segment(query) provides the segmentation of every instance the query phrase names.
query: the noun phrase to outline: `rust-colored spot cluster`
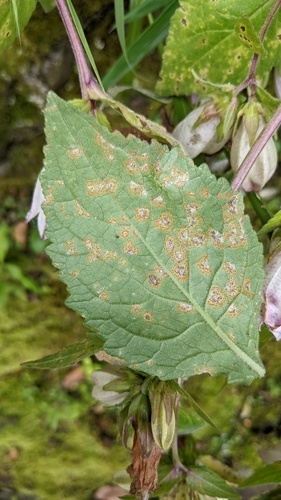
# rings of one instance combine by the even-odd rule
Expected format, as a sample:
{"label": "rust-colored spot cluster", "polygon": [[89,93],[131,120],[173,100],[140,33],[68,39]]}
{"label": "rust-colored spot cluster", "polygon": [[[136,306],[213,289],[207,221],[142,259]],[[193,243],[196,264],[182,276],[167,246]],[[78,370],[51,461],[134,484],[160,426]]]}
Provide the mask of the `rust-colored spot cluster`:
{"label": "rust-colored spot cluster", "polygon": [[158,196],[151,201],[152,204],[157,207],[162,207],[166,204],[165,203],[162,196],[158,195],[160,196]]}
{"label": "rust-colored spot cluster", "polygon": [[229,274],[237,275],[237,271],[236,268],[234,264],[227,261],[223,263],[222,268],[224,270]]}
{"label": "rust-colored spot cluster", "polygon": [[108,194],[114,194],[116,191],[118,187],[118,183],[117,179],[111,178],[113,179],[99,179],[92,181],[87,181],[86,183],[88,196],[102,196]]}
{"label": "rust-colored spot cluster", "polygon": [[227,283],[225,287],[225,290],[228,296],[235,298],[239,293],[239,288],[237,280],[233,278],[229,278]]}
{"label": "rust-colored spot cluster", "polygon": [[188,278],[188,266],[186,265],[180,264],[176,264],[173,268],[172,272],[173,274],[176,278],[177,279],[181,281],[186,281]]}
{"label": "rust-colored spot cluster", "polygon": [[80,273],[76,270],[72,270],[70,274],[72,277],[77,277],[79,274]]}
{"label": "rust-colored spot cluster", "polygon": [[208,232],[209,239],[211,243],[215,246],[219,248],[223,248],[224,246],[224,238],[222,234],[218,231],[213,229],[214,228],[210,228]]}
{"label": "rust-colored spot cluster", "polygon": [[170,175],[163,178],[162,181],[163,186],[167,187],[171,185],[174,185],[181,189],[188,183],[189,179],[189,175],[187,172],[183,172],[176,168],[172,168]]}
{"label": "rust-colored spot cluster", "polygon": [[245,231],[242,224],[243,219],[241,217],[240,219],[232,221],[226,225],[226,231],[225,238],[227,242],[229,247],[235,249],[247,246],[247,237],[246,239]]}
{"label": "rust-colored spot cluster", "polygon": [[74,202],[74,204],[76,208],[76,215],[77,217],[81,217],[83,216],[87,218],[90,218],[90,214],[85,210],[83,208],[78,202],[76,199]]}
{"label": "rust-colored spot cluster", "polygon": [[134,195],[137,196],[147,197],[148,195],[148,193],[143,184],[134,182],[135,181],[131,181],[129,185],[129,192]]}
{"label": "rust-colored spot cluster", "polygon": [[47,206],[51,206],[54,202],[55,204],[55,198],[53,194],[54,192],[54,188],[50,187],[48,187],[47,192],[45,195],[45,199],[42,205]]}
{"label": "rust-colored spot cluster", "polygon": [[190,235],[189,242],[190,246],[195,247],[200,247],[206,245],[207,241],[207,239],[205,233],[201,232],[198,232],[198,233],[191,236]]}
{"label": "rust-colored spot cluster", "polygon": [[138,171],[139,171],[138,164],[131,158],[128,159],[124,161],[124,166],[127,171],[132,175],[137,175]]}
{"label": "rust-colored spot cluster", "polygon": [[78,251],[75,245],[74,244],[73,240],[70,240],[65,242],[65,250],[68,255],[77,255],[78,253]]}
{"label": "rust-colored spot cluster", "polygon": [[207,255],[203,255],[198,261],[197,264],[196,264],[199,271],[204,275],[208,275],[212,274],[211,268],[210,268]]}
{"label": "rust-colored spot cluster", "polygon": [[133,304],[131,307],[131,312],[134,314],[139,314],[141,310],[141,306],[138,304]]}
{"label": "rust-colored spot cluster", "polygon": [[149,274],[148,276],[147,274],[147,279],[149,286],[151,286],[153,288],[159,288],[161,286],[161,282],[159,278],[154,274]]}
{"label": "rust-colored spot cluster", "polygon": [[149,311],[145,311],[142,316],[143,316],[144,319],[148,322],[152,322],[154,320],[153,316]]}
{"label": "rust-colored spot cluster", "polygon": [[251,290],[251,279],[248,277],[247,276],[244,280],[244,282],[242,288],[242,293],[251,298],[255,295],[254,294]]}
{"label": "rust-colored spot cluster", "polygon": [[125,253],[132,255],[138,255],[140,252],[138,246],[134,244],[132,240],[128,240],[124,246],[123,245],[122,252]]}
{"label": "rust-colored spot cluster", "polygon": [[222,307],[225,304],[226,298],[222,290],[219,286],[215,285],[216,286],[213,286],[210,292],[207,303],[208,303],[209,306],[215,309]]}
{"label": "rust-colored spot cluster", "polygon": [[109,300],[108,292],[104,290],[100,293],[99,293],[98,297],[102,300],[106,302],[110,301]]}
{"label": "rust-colored spot cluster", "polygon": [[145,207],[140,207],[135,210],[135,219],[139,222],[145,222],[149,220],[150,220],[150,209]]}
{"label": "rust-colored spot cluster", "polygon": [[188,313],[194,312],[194,309],[190,304],[181,302],[182,303],[177,303],[176,308],[177,306],[178,311],[181,313],[187,314]]}
{"label": "rust-colored spot cluster", "polygon": [[85,240],[84,238],[84,243],[86,246],[89,252],[88,260],[89,262],[93,262],[97,259],[101,259],[102,257],[101,247],[95,242],[90,238],[86,238]]}
{"label": "rust-colored spot cluster", "polygon": [[76,159],[80,157],[83,153],[83,150],[79,147],[73,147],[73,148],[68,150],[67,152],[68,156],[72,158],[72,159]]}
{"label": "rust-colored spot cluster", "polygon": [[236,305],[235,304],[231,304],[227,310],[227,316],[232,319],[238,316],[240,313]]}
{"label": "rust-colored spot cluster", "polygon": [[155,222],[155,226],[159,227],[160,230],[168,231],[169,230],[173,227],[174,223],[172,214],[169,212],[163,212],[160,216]]}

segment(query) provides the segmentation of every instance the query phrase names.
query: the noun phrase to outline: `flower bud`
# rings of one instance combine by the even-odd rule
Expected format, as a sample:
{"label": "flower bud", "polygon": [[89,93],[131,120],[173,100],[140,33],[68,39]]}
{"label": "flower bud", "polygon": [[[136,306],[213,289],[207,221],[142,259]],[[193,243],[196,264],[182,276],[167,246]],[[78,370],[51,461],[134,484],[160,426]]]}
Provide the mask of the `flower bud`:
{"label": "flower bud", "polygon": [[265,270],[265,277],[263,290],[262,294],[263,300],[261,311],[260,323],[264,322],[267,326],[269,330],[273,333],[277,340],[281,340],[281,243],[281,238],[276,231],[270,246],[270,255]]}
{"label": "flower bud", "polygon": [[181,144],[183,148],[190,157],[194,158],[203,152],[209,154],[213,154],[221,149],[230,137],[230,132],[218,142],[217,135],[217,128],[221,120],[220,114],[216,109],[213,103],[206,103],[206,102],[188,114],[186,118],[177,125],[172,134]]}
{"label": "flower bud", "polygon": [[160,381],[153,383],[149,390],[149,396],[151,407],[151,426],[154,439],[159,448],[166,451],[170,448],[174,438],[176,427],[176,421],[175,414],[177,403],[177,393],[173,387],[169,385],[169,382],[164,382]]}
{"label": "flower bud", "polygon": [[[258,107],[255,108],[248,106],[243,115],[239,126],[233,140],[230,157],[231,165],[234,172],[237,172],[250,149],[251,146],[263,129],[265,125],[264,119],[260,114]],[[277,151],[273,139],[270,138],[253,165],[250,171],[247,175],[242,185],[242,187],[246,192],[251,191],[259,192],[275,172],[277,165]]]}

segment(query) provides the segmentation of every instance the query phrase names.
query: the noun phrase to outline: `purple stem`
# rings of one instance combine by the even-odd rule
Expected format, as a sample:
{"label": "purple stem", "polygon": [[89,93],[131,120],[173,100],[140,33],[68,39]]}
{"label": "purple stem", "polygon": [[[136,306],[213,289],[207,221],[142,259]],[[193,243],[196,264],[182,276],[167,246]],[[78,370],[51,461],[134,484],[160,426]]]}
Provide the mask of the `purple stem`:
{"label": "purple stem", "polygon": [[94,85],[99,87],[93,75],[90,70],[83,48],[75,26],[73,22],[67,6],[65,0],[56,0],[57,7],[63,22],[73,51],[77,66],[78,70],[79,81],[81,90],[82,98],[89,99],[88,89]]}
{"label": "purple stem", "polygon": [[231,184],[232,189],[235,191],[239,189],[243,183],[246,177],[257,158],[269,140],[273,135],[281,123],[281,107],[279,107],[266,126],[258,137],[254,143],[252,147],[244,159],[238,171]]}

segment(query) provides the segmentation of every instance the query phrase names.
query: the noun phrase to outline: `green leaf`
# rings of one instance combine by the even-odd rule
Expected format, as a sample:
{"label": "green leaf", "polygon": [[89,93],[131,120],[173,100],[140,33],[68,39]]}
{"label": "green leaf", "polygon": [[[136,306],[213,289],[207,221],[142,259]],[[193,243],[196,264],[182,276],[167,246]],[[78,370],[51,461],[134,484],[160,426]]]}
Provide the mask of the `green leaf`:
{"label": "green leaf", "polygon": [[189,468],[189,472],[186,478],[186,482],[190,487],[192,489],[200,493],[205,495],[209,495],[213,497],[217,497],[231,499],[238,499],[242,497],[235,491],[219,476],[210,470],[205,467],[193,466]]}
{"label": "green leaf", "polygon": [[239,487],[243,488],[246,487],[265,484],[276,483],[281,483],[281,460],[271,464],[266,465],[258,470],[251,476],[241,483],[240,483]]}
{"label": "green leaf", "polygon": [[[254,30],[259,33],[269,12],[275,4],[275,0],[250,0],[246,2],[242,0],[231,2],[227,0],[196,0],[181,0],[180,7],[173,16],[163,58],[163,64],[157,89],[161,95],[187,95],[196,91],[201,93],[206,90],[204,83],[196,82],[192,73],[193,69],[202,79],[221,84],[229,83],[237,85],[245,79],[249,71],[253,50],[240,43],[235,31],[235,27],[242,14],[247,17],[252,24]],[[281,40],[280,33],[281,10],[279,9],[268,29],[264,42],[264,48],[267,53],[266,57],[261,56],[258,61],[257,76],[259,79],[279,61]]]}
{"label": "green leaf", "polygon": [[248,16],[242,16],[237,22],[235,28],[236,34],[241,43],[250,48],[253,52],[261,55],[266,57],[266,52],[252,23]]}
{"label": "green leaf", "polygon": [[53,354],[49,355],[37,360],[22,363],[22,367],[23,366],[30,368],[43,369],[62,368],[70,366],[95,353],[103,349],[103,341],[100,337],[91,335],[87,338],[83,340],[73,344],[68,345],[61,350]]}
{"label": "green leaf", "polygon": [[259,232],[258,234],[260,235],[265,234],[269,232],[273,232],[276,229],[281,227],[281,210],[280,210],[265,224]]}
{"label": "green leaf", "polygon": [[192,397],[186,390],[177,384],[177,386],[176,390],[185,398],[196,413],[199,416],[206,422],[213,427],[219,430],[217,426],[215,425],[211,419],[206,413],[200,406]]}
{"label": "green leaf", "polygon": [[43,207],[48,221],[47,236],[52,240],[47,250],[71,294],[66,304],[85,318],[87,327],[96,331],[105,341],[104,350],[109,354],[125,360],[132,369],[154,375],[164,380],[204,373],[212,375],[225,374],[230,382],[250,383],[256,376],[262,376],[264,371],[258,352],[258,319],[263,278],[262,261],[262,249],[247,217],[243,215],[243,199],[241,193],[234,193],[225,179],[216,180],[207,166],[195,167],[193,162],[177,146],[171,150],[155,141],[150,144],[133,136],[123,137],[119,132],[111,133],[100,125],[93,116],[87,115],[50,93],[46,113],[46,134],[48,143],[45,149],[45,171],[41,177],[46,200]]}
{"label": "green leaf", "polygon": [[21,0],[16,3],[9,0],[0,0],[0,53],[4,51],[15,39],[18,35],[24,28],[26,24],[27,24],[36,5],[36,0]]}

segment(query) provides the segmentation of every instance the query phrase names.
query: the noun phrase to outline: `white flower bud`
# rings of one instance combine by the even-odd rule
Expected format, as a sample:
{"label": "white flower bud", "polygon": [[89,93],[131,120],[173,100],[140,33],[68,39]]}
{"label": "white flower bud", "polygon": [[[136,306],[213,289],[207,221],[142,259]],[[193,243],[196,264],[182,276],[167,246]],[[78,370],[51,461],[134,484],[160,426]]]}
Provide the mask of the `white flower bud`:
{"label": "white flower bud", "polygon": [[263,291],[263,303],[262,305],[260,323],[264,322],[267,326],[269,330],[273,333],[277,340],[281,340],[281,248],[276,250],[275,250],[281,239],[278,237],[273,239],[270,248],[270,254],[267,265],[265,269],[265,277]]}
{"label": "white flower bud", "polygon": [[[246,192],[251,191],[259,192],[275,172],[277,165],[277,151],[272,137],[267,143],[256,160],[241,186]],[[234,172],[237,172],[250,149],[250,145],[251,137],[249,137],[249,125],[247,122],[247,116],[243,115],[242,119],[233,140],[230,157],[231,165]],[[256,139],[263,129],[265,125],[264,120],[260,114],[259,117],[258,128],[257,126],[254,139]]]}
{"label": "white flower bud", "polygon": [[219,142],[217,142],[217,127],[221,119],[219,114],[213,116],[208,120],[193,128],[195,124],[206,107],[206,102],[188,114],[186,118],[177,125],[172,134],[181,144],[183,148],[190,157],[194,158],[203,152],[210,154],[214,154],[222,148],[229,138],[230,133]]}

